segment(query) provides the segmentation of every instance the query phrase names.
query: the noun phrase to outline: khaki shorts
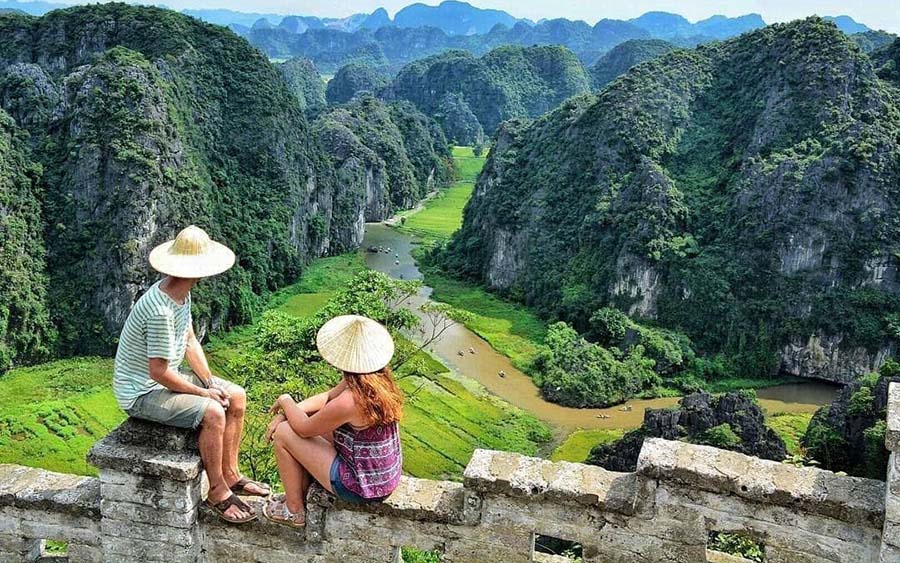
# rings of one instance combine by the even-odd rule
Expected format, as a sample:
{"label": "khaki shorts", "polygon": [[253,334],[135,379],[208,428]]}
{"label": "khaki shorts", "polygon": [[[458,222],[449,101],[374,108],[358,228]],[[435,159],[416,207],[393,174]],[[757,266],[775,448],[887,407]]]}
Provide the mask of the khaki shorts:
{"label": "khaki shorts", "polygon": [[[208,407],[216,402],[212,399],[185,393],[176,393],[164,388],[154,390],[138,397],[134,404],[126,411],[129,416],[181,428],[197,428],[203,419]],[[214,376],[211,380],[211,385],[223,389],[229,394],[239,389],[237,385]],[[199,378],[191,374],[181,374],[183,378],[198,386],[204,386]]]}

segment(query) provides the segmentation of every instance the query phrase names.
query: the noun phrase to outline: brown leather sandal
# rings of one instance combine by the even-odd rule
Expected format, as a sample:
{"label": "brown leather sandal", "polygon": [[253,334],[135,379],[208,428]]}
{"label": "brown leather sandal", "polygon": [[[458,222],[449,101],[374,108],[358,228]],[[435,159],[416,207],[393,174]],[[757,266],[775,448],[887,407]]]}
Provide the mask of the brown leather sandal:
{"label": "brown leather sandal", "polygon": [[[268,484],[252,480],[246,477],[241,477],[237,482],[230,487],[231,491],[236,494],[244,496],[264,497],[269,497],[271,494],[271,489]],[[263,493],[255,492],[247,489],[247,485],[254,485],[258,488],[264,491]]]}
{"label": "brown leather sandal", "polygon": [[[231,494],[228,498],[218,503],[213,503],[207,499],[206,503],[220,518],[227,522],[235,524],[243,524],[255,520],[258,516],[254,510],[248,504],[243,501],[235,494]],[[248,515],[242,518],[236,518],[226,515],[226,511],[233,506],[235,506]]]}
{"label": "brown leather sandal", "polygon": [[287,506],[286,501],[281,495],[281,498],[274,498],[269,500],[263,508],[263,515],[270,521],[285,526],[293,528],[301,528],[305,527],[305,516],[301,513],[292,513]]}

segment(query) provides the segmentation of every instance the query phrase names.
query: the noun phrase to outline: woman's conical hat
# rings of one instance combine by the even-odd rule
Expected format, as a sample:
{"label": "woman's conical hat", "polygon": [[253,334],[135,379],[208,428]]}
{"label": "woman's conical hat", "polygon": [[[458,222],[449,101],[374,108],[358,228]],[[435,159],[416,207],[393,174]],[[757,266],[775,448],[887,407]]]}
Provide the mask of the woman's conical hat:
{"label": "woman's conical hat", "polygon": [[328,363],[345,372],[356,374],[366,374],[378,371],[388,365],[393,355],[395,347],[392,337],[386,328],[374,320],[358,315],[337,316],[325,323],[317,333],[316,342],[320,354]]}
{"label": "woman's conical hat", "polygon": [[152,267],[159,272],[175,277],[192,279],[213,276],[226,271],[232,267],[235,261],[235,255],[229,248],[222,244],[211,240],[207,233],[201,228],[191,225],[182,230],[175,239],[162,244],[153,249],[150,254],[149,261]]}

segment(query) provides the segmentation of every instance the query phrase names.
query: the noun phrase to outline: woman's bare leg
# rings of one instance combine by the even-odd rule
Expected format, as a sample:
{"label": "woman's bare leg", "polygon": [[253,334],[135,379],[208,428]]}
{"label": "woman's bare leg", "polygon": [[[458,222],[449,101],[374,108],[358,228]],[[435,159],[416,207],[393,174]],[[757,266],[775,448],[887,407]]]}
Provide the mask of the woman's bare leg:
{"label": "woman's bare leg", "polygon": [[275,452],[279,472],[285,491],[285,497],[288,508],[291,512],[298,513],[304,511],[306,494],[313,477],[329,491],[333,492],[330,480],[330,470],[337,453],[333,445],[322,437],[302,438],[295,433],[288,424],[281,424],[274,434]]}

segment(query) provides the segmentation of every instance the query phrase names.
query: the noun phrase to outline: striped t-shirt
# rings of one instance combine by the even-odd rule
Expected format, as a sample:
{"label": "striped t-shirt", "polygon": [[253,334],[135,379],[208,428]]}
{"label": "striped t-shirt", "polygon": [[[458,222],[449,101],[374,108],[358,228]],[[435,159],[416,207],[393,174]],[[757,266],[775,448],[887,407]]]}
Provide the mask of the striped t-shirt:
{"label": "striped t-shirt", "polygon": [[121,332],[114,367],[113,390],[120,407],[126,410],[132,407],[137,398],[162,386],[149,377],[149,358],[166,358],[172,368],[178,369],[184,358],[187,342],[188,329],[191,322],[191,301],[189,293],[182,306],[178,304],[159,288],[161,281],[153,285],[134,305]]}

